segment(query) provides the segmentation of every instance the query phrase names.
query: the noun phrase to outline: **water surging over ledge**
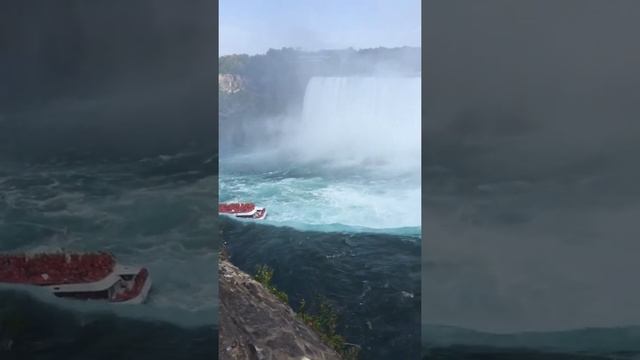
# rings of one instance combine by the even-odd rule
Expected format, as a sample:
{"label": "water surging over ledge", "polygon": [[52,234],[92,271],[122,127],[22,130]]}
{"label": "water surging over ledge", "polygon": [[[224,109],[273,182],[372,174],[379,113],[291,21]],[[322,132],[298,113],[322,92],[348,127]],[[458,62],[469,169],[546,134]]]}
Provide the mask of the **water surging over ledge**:
{"label": "water surging over ledge", "polygon": [[338,166],[388,167],[419,172],[420,166],[421,142],[421,79],[417,77],[314,77],[308,83],[304,99],[302,115],[294,129],[290,147],[302,161],[326,161]]}

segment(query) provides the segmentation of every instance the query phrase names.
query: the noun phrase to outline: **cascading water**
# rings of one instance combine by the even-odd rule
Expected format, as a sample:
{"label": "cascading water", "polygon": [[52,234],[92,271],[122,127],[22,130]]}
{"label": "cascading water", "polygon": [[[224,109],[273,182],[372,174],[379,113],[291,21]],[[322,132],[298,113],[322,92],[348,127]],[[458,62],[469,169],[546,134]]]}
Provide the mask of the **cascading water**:
{"label": "cascading water", "polygon": [[317,77],[311,79],[306,90],[302,118],[296,131],[293,144],[302,158],[307,160],[320,159],[327,160],[336,164],[365,165],[403,165],[413,171],[419,171],[421,148],[421,80],[417,77]]}

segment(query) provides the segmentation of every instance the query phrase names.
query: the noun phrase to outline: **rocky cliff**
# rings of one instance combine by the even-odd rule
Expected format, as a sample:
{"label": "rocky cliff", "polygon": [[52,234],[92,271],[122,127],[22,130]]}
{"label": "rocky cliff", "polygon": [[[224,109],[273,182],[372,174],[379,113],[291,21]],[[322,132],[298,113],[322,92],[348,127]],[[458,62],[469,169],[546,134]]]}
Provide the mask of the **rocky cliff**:
{"label": "rocky cliff", "polygon": [[232,94],[237,93],[245,89],[245,82],[244,78],[239,75],[233,74],[218,74],[218,81],[219,91],[226,94]]}
{"label": "rocky cliff", "polygon": [[226,260],[220,259],[219,266],[220,329],[219,338],[219,358],[223,360],[228,359],[238,360],[243,359],[268,360],[272,359],[321,360],[340,359],[339,355],[333,350],[322,342],[319,336],[298,319],[290,307],[279,300],[259,283],[230,263]]}

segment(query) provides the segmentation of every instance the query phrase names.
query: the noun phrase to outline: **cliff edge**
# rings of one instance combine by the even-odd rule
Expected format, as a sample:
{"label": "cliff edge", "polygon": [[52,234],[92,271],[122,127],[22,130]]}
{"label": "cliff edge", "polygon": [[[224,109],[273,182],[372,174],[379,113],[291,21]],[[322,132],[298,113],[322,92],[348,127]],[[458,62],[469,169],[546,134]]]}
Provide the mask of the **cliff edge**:
{"label": "cliff edge", "polygon": [[290,307],[282,302],[251,277],[226,260],[220,259],[218,263],[219,273],[220,320],[219,345],[219,358],[223,360],[235,360],[246,359],[259,360],[284,359],[307,360],[339,360],[340,356],[332,349],[321,341],[320,337],[299,319]]}

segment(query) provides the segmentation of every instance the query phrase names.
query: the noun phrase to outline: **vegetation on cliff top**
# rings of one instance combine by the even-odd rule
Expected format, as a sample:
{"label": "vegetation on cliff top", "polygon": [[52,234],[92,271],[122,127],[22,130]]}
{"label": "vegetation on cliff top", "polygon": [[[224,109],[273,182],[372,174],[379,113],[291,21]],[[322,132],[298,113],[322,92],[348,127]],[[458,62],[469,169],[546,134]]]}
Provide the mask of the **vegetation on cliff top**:
{"label": "vegetation on cliff top", "polygon": [[232,94],[219,93],[220,107],[222,114],[234,117],[242,117],[260,115],[274,115],[283,113],[290,105],[300,103],[304,95],[304,91],[309,79],[314,76],[342,76],[369,75],[381,73],[406,74],[415,75],[421,71],[421,49],[412,47],[360,49],[325,50],[310,52],[287,47],[280,49],[269,49],[265,54],[251,55],[241,54],[227,55],[219,58],[219,74],[231,74],[240,76],[246,83],[245,91]]}
{"label": "vegetation on cliff top", "polygon": [[[248,77],[259,76],[269,76],[269,70],[282,69],[294,74],[302,69],[304,73],[311,73],[318,76],[322,75],[331,76],[349,75],[369,73],[380,71],[392,71],[406,73],[416,73],[421,71],[421,48],[411,47],[386,48],[382,47],[357,50],[351,48],[347,49],[311,51],[304,51],[297,49],[287,47],[280,49],[270,49],[264,54],[252,55],[240,54],[226,55],[219,58],[219,74],[236,74]],[[295,67],[286,69],[286,65]]]}

